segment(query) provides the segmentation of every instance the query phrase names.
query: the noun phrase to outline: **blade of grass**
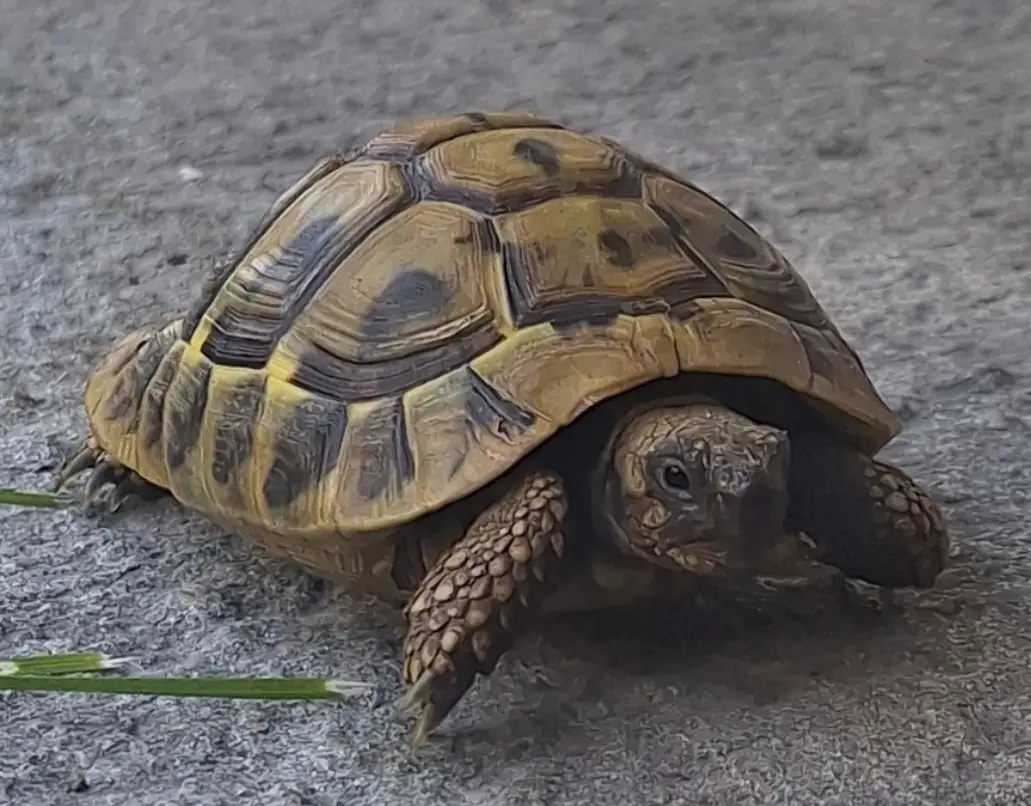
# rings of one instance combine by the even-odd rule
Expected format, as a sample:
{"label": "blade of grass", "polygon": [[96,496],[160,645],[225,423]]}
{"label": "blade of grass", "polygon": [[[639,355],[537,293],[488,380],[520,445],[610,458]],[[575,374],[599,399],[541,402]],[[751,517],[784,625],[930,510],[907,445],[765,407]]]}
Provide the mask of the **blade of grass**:
{"label": "blade of grass", "polygon": [[67,507],[74,503],[74,499],[69,495],[38,492],[31,492],[21,491],[10,488],[0,488],[0,505],[36,508],[54,509]]}
{"label": "blade of grass", "polygon": [[126,663],[129,659],[113,659],[103,653],[95,652],[28,656],[11,660],[0,660],[0,676],[23,675],[43,676],[86,673],[110,670]]}
{"label": "blade of grass", "polygon": [[373,690],[375,685],[366,682],[315,678],[152,678],[78,677],[18,674],[0,678],[0,690],[157,696],[276,700],[290,699],[312,700],[349,698]]}

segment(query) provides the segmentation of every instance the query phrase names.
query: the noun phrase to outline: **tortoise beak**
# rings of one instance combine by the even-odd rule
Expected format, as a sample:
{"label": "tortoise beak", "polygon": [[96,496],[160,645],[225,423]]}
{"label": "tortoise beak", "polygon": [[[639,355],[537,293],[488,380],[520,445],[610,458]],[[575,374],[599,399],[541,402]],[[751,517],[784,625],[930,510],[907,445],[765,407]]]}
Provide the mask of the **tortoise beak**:
{"label": "tortoise beak", "polygon": [[773,445],[749,473],[733,474],[722,480],[712,499],[712,518],[720,534],[746,558],[762,554],[784,534],[788,503],[787,488],[790,453],[788,441],[784,439]]}

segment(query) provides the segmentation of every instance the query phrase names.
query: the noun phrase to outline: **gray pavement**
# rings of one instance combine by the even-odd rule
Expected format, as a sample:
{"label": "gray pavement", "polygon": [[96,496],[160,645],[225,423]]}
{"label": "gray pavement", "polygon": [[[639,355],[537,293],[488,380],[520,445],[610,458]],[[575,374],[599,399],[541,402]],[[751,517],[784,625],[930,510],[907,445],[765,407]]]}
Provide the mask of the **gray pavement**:
{"label": "gray pavement", "polygon": [[84,423],[79,394],[87,367],[118,333],[184,306],[213,262],[237,245],[275,195],[314,159],[397,117],[451,110],[520,106],[617,138],[693,177],[744,213],[788,252],[862,354],[887,399],[903,413],[908,431],[889,449],[943,501],[961,551],[939,606],[880,621],[831,611],[805,619],[719,607],[608,622],[560,623],[525,642],[468,696],[431,747],[412,753],[391,705],[398,692],[397,624],[386,611],[267,558],[170,504],[139,508],[112,520],[91,520],[76,512],[0,511],[0,655],[92,648],[138,659],[149,671],[185,674],[327,674],[376,682],[379,694],[338,705],[0,695],[0,801],[35,806],[360,804],[811,804],[985,806],[1031,802],[1031,553],[1028,543],[1031,404],[1031,204],[1031,9],[1015,0],[738,0],[550,2],[175,0],[0,0],[0,486],[39,487]]}

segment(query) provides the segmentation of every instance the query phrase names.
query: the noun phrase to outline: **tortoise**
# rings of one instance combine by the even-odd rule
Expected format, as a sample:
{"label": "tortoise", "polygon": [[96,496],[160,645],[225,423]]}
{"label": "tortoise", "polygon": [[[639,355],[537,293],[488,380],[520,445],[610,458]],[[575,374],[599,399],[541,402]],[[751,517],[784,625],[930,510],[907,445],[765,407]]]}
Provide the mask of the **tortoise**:
{"label": "tortoise", "polygon": [[698,186],[606,137],[583,133],[527,112],[495,110],[398,122],[352,151],[324,157],[274,202],[239,253],[220,268],[182,316],[123,336],[91,370],[83,392],[90,434],[60,468],[53,488],[90,469],[83,498],[93,504],[105,488],[113,511],[129,496],[169,496],[220,525],[314,571],[393,601],[408,620],[403,649],[404,704],[416,713],[412,741],[423,741],[521,634],[547,613],[680,595],[695,581],[764,573],[866,581],[882,589],[931,588],[947,563],[949,536],[939,507],[909,474],[874,457],[902,429],[900,420],[878,394],[861,361],[784,255],[741,218]]}

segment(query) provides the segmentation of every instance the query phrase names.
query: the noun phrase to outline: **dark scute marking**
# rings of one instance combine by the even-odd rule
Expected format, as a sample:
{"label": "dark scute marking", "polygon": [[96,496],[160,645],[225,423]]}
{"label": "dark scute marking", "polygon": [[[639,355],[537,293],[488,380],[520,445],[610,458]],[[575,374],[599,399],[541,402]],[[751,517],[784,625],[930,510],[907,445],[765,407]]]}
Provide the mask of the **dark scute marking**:
{"label": "dark scute marking", "polygon": [[167,410],[166,415],[165,465],[171,470],[176,470],[184,464],[188,455],[200,438],[203,418],[207,404],[211,367],[205,363],[195,366],[182,369],[177,388],[182,394],[180,405]]}
{"label": "dark scute marking", "polygon": [[524,268],[526,251],[534,246],[505,242],[503,246],[503,261],[505,281],[514,320],[518,327],[530,326],[548,321],[557,328],[569,327],[585,321],[591,321],[598,324],[610,322],[619,314],[621,305],[626,301],[595,294],[581,293],[562,302],[538,307],[533,294],[531,272]]}
{"label": "dark scute marking", "polygon": [[120,371],[110,395],[107,413],[107,419],[114,421],[129,421],[127,431],[135,431],[138,422],[139,411],[147,389],[161,361],[174,339],[172,336],[161,338],[161,333],[157,333],[142,345]]}
{"label": "dark scute marking", "polygon": [[169,388],[177,373],[185,345],[179,344],[165,355],[145,393],[146,406],[144,410],[142,425],[142,434],[143,446],[148,452],[154,449],[161,440],[164,415],[165,399]]}
{"label": "dark scute marking", "polygon": [[218,293],[232,273],[239,261],[253,243],[264,231],[257,232],[248,244],[246,249],[241,249],[233,259],[223,262],[219,262],[204,278],[199,295],[188,309],[184,318],[183,333],[182,338],[186,341],[190,340],[204,313],[210,306]]}
{"label": "dark scute marking", "polygon": [[299,387],[340,401],[358,401],[397,393],[449,372],[489,349],[502,338],[491,323],[480,323],[435,346],[400,358],[372,363],[352,362],[333,355],[316,345],[311,345],[302,355],[290,382]]}
{"label": "dark scute marking", "polygon": [[690,241],[690,237],[685,225],[686,222],[680,217],[661,207],[655,206],[649,206],[649,209],[657,215],[662,221],[665,226],[669,236],[673,238],[676,243],[682,245]]}
{"label": "dark scute marking", "polygon": [[470,367],[466,367],[466,372],[469,379],[467,396],[465,404],[468,417],[475,427],[511,442],[526,432],[537,420],[535,414],[509,398],[489,383]]}
{"label": "dark scute marking", "polygon": [[182,337],[185,342],[190,340],[204,313],[210,306],[219,291],[242,259],[264,235],[275,220],[281,213],[316,183],[345,164],[348,160],[340,154],[318,162],[311,168],[306,176],[299,179],[292,191],[288,188],[286,192],[272,204],[251,232],[247,240],[231,259],[218,265],[206,278],[198,297],[188,311],[185,317]]}
{"label": "dark scute marking", "polygon": [[361,454],[359,462],[358,494],[366,501],[378,499],[384,496],[395,499],[401,495],[404,489],[415,477],[415,461],[407,433],[405,412],[402,399],[398,396],[378,408],[367,417],[361,428]]}
{"label": "dark scute marking", "polygon": [[258,276],[238,286],[241,293],[268,295],[282,287],[281,314],[272,316],[243,317],[230,306],[219,313],[201,349],[202,353],[215,364],[256,369],[264,367],[283,331],[294,320],[290,312],[305,285],[305,281],[326,257],[326,252],[340,235],[339,219],[335,216],[323,216],[305,225],[290,242],[283,247],[277,261],[254,272]]}
{"label": "dark scute marking", "polygon": [[478,219],[470,231],[455,237],[454,243],[458,245],[466,245],[471,244],[482,253],[496,255],[501,253],[501,238],[493,221],[489,219]]}
{"label": "dark scute marking", "polygon": [[347,407],[341,403],[320,398],[311,398],[296,405],[290,417],[281,424],[274,448],[275,458],[264,483],[262,493],[269,507],[275,509],[286,507],[295,501],[305,492],[315,488],[339,461],[344,436],[348,422]]}
{"label": "dark scute marking", "polygon": [[469,120],[477,129],[481,129],[487,125],[489,120],[488,116],[482,112],[472,111],[463,113],[462,116]]}
{"label": "dark scute marking", "polygon": [[249,458],[253,449],[254,431],[259,419],[265,392],[264,376],[255,376],[232,388],[225,390],[223,408],[216,426],[213,449],[214,453],[211,466],[212,477],[221,485],[227,485],[236,478],[239,470]]}
{"label": "dark scute marking", "polygon": [[534,138],[522,138],[514,145],[513,154],[521,160],[539,167],[546,176],[555,176],[561,171],[559,155],[553,144]]}
{"label": "dark scute marking", "polygon": [[686,299],[673,305],[670,310],[670,314],[682,322],[686,322],[701,312],[702,306],[694,299]]}
{"label": "dark scute marking", "polygon": [[586,195],[639,200],[641,193],[641,175],[629,165],[604,181],[578,182],[569,187],[558,181],[537,182],[530,187],[517,190],[489,191],[473,188],[461,183],[447,184],[440,180],[426,161],[420,159],[412,163],[404,172],[411,186],[416,188],[419,200],[452,203],[485,215],[494,216],[525,210],[536,205],[564,196]]}
{"label": "dark scute marking", "polygon": [[837,376],[837,367],[827,355],[827,351],[831,350],[831,345],[818,336],[804,328],[800,327],[795,329],[807,356],[812,370],[815,375],[832,379]]}
{"label": "dark scute marking", "polygon": [[598,235],[598,244],[609,256],[612,263],[619,268],[626,269],[633,268],[635,261],[632,247],[625,237],[613,230],[605,230]]}
{"label": "dark scute marking", "polygon": [[398,274],[372,303],[364,316],[360,326],[363,335],[372,339],[389,337],[405,324],[406,320],[422,315],[433,317],[439,316],[445,308],[451,291],[440,277],[425,269],[407,269]]}
{"label": "dark scute marking", "polygon": [[657,207],[649,207],[662,221],[666,225],[667,237],[671,237],[678,248],[696,267],[707,275],[706,282],[698,284],[700,291],[693,296],[731,296],[729,289],[716,270],[695,247],[683,223],[679,218],[663,208]]}
{"label": "dark scute marking", "polygon": [[531,272],[524,268],[524,253],[530,247],[506,242],[503,246],[503,259],[505,283],[512,309],[513,319],[520,328],[548,321],[558,330],[574,330],[583,323],[598,325],[610,324],[620,315],[640,316],[650,313],[665,313],[692,298],[730,295],[725,286],[713,275],[707,272],[704,278],[676,276],[663,286],[656,289],[654,295],[637,299],[594,291],[586,287],[574,289],[560,302],[540,303],[534,299]]}
{"label": "dark scute marking", "polygon": [[727,231],[719,240],[716,247],[725,255],[733,259],[742,260],[753,260],[759,255],[754,248],[735,233],[731,231]]}

